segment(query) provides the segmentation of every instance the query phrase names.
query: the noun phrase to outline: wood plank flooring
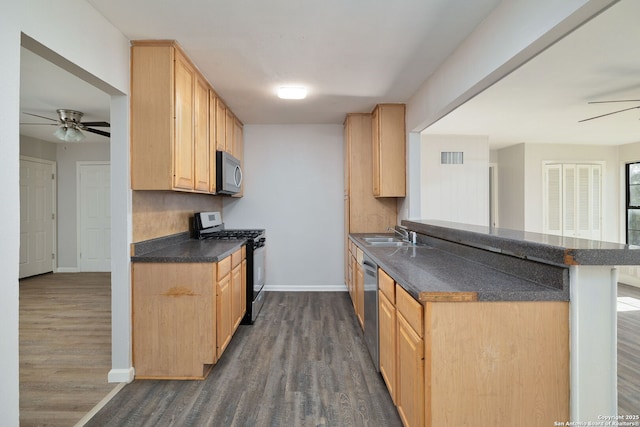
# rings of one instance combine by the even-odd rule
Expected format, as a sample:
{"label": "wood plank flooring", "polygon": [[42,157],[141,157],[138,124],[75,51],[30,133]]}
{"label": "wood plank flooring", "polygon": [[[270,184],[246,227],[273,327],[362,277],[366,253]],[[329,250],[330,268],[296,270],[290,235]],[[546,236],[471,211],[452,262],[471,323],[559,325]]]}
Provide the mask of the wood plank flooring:
{"label": "wood plank flooring", "polygon": [[348,294],[344,292],[270,292],[254,326],[241,325],[222,358],[205,381],[135,381],[125,387],[85,425],[92,426],[335,426],[398,426],[402,425],[381,377],[375,370],[363,341]]}
{"label": "wood plank flooring", "polygon": [[620,415],[640,415],[640,288],[620,284],[618,288],[618,298],[622,297],[623,303],[619,303],[619,307],[624,304],[625,311],[618,310],[618,410]]}
{"label": "wood plank flooring", "polygon": [[19,352],[20,368],[20,425],[24,427],[35,426],[73,426],[117,385],[107,383],[107,376],[111,366],[111,297],[109,273],[52,273],[20,280]]}
{"label": "wood plank flooring", "polygon": [[[199,425],[252,426],[288,425],[305,426],[340,425],[401,426],[400,421],[379,375],[374,371],[346,293],[269,293],[264,309],[254,326],[241,326],[222,359],[205,381],[135,381],[128,385],[88,422],[89,426]],[[20,284],[20,392],[21,426],[72,426],[116,385],[105,383],[110,366],[110,297],[108,273],[69,274],[60,273],[22,280]],[[640,414],[640,310],[618,312],[618,364],[619,414]],[[619,296],[640,299],[640,289],[619,285]],[[71,285],[82,276],[86,286]],[[82,344],[90,344],[93,348],[83,348]]]}

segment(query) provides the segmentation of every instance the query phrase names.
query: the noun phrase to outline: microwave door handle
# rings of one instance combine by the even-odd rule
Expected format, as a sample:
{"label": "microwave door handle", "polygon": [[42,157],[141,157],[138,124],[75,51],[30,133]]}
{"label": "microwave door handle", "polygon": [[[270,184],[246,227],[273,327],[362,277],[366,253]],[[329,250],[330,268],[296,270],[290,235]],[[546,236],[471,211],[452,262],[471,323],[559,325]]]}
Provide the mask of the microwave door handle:
{"label": "microwave door handle", "polygon": [[242,183],[243,176],[242,171],[239,165],[236,165],[235,168],[234,175],[234,179],[236,186],[240,187]]}

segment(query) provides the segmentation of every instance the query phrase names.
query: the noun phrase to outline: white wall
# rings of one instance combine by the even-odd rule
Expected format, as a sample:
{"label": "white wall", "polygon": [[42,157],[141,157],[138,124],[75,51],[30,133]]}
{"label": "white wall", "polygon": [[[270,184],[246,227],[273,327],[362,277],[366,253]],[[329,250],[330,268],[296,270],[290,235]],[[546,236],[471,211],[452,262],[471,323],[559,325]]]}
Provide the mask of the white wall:
{"label": "white wall", "polygon": [[[503,1],[432,75],[424,76],[426,80],[407,103],[406,125],[408,132],[419,132],[501,79],[570,32],[618,0],[568,0],[560,2],[553,0],[540,0],[538,1]],[[408,175],[408,188],[414,188],[420,185],[418,174]],[[420,155],[419,150],[411,143],[408,147],[409,159]],[[410,193],[402,206],[415,206]]]}
{"label": "white wall", "polygon": [[[3,56],[0,66],[0,144],[3,154],[0,160],[0,176],[3,181],[0,191],[0,201],[5,208],[0,211],[0,285],[2,292],[0,302],[2,347],[0,347],[0,417],[4,426],[19,426],[18,326],[19,203],[19,150],[20,60],[21,31],[31,37],[65,67],[70,67],[87,79],[93,75],[93,82],[112,95],[129,93],[129,44],[125,37],[85,2],[74,0],[59,0],[55,2],[43,0],[23,0],[19,2],[3,2],[0,18],[0,40]],[[111,143],[122,149],[118,163],[124,169],[118,170],[121,175],[128,176],[128,141],[126,125],[123,133],[121,116],[112,112],[112,134]],[[125,296],[129,294],[129,283],[119,280],[129,268],[127,264],[117,266],[117,272],[112,277],[113,286],[127,287]],[[114,316],[129,316],[128,296],[125,298],[126,310],[120,311],[118,306],[113,312]],[[117,338],[113,344],[114,349],[126,353],[125,359],[130,360],[129,347],[121,349]],[[127,111],[127,103],[120,103],[117,109]],[[59,25],[69,21],[71,15],[75,25]],[[116,229],[113,233],[126,235],[126,230]],[[128,247],[124,245],[120,250],[127,254]],[[118,214],[126,218],[126,211]],[[126,198],[127,193],[123,191],[122,198]]]}
{"label": "white wall", "polygon": [[[477,225],[489,225],[489,153],[488,138],[483,136],[441,135],[423,134],[421,148],[421,211],[424,219],[444,220]],[[441,152],[463,152],[463,164],[441,164]]]}
{"label": "white wall", "polygon": [[244,159],[245,181],[244,197],[240,199],[225,198],[223,218],[228,228],[265,228],[267,239],[266,290],[345,290],[343,274],[343,232],[344,228],[343,209],[343,127],[339,125],[244,125]]}
{"label": "white wall", "polygon": [[525,182],[524,175],[525,153],[524,144],[517,144],[512,146],[502,149],[497,152],[498,176],[498,196],[499,204],[498,209],[499,227],[518,230],[523,230],[525,226]]}
{"label": "white wall", "polygon": [[52,143],[23,135],[20,135],[20,155],[30,157],[46,160],[56,161],[56,145]]}

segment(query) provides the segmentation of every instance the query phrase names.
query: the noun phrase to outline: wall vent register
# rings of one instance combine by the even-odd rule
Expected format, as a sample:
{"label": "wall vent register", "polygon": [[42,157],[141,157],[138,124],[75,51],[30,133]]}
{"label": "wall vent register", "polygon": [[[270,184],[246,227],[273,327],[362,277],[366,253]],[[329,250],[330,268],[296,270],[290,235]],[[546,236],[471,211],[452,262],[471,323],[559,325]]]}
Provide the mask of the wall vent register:
{"label": "wall vent register", "polygon": [[463,164],[463,152],[441,152],[441,164]]}

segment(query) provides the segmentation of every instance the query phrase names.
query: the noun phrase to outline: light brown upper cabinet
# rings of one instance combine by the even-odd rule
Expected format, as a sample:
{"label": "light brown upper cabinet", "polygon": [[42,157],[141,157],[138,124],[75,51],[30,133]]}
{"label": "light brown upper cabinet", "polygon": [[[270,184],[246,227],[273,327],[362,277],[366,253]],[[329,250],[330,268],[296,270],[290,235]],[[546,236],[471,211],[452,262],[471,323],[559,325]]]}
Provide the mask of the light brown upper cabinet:
{"label": "light brown upper cabinet", "polygon": [[373,174],[373,193],[375,197],[405,197],[406,190],[405,109],[405,104],[377,104],[372,113]]}
{"label": "light brown upper cabinet", "polygon": [[194,191],[194,109],[196,70],[176,44],[171,42],[143,42],[133,42],[132,48],[131,89],[131,170],[132,190],[175,190]]}
{"label": "light brown upper cabinet", "polygon": [[132,42],[131,55],[131,189],[136,190],[170,190],[216,194],[216,149],[229,152],[237,156],[234,140],[241,137],[241,123],[216,93],[211,85],[198,70],[174,40],[141,40]]}

